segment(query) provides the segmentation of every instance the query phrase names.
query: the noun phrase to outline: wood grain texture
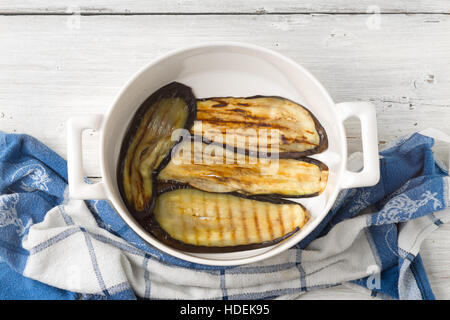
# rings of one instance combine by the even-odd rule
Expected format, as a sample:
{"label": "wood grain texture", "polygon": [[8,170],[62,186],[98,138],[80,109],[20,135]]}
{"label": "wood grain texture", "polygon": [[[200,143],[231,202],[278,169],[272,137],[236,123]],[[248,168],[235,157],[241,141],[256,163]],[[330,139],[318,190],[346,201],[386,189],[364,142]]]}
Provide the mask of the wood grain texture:
{"label": "wood grain texture", "polygon": [[[66,154],[66,121],[70,116],[105,112],[124,83],[137,71],[151,60],[170,50],[197,43],[226,40],[248,42],[276,50],[294,59],[311,71],[326,87],[336,102],[357,100],[373,102],[377,108],[379,139],[380,146],[402,135],[432,126],[450,135],[450,16],[446,14],[399,14],[403,12],[449,12],[449,3],[445,1],[426,2],[422,1],[378,1],[383,12],[391,10],[394,14],[381,14],[379,27],[373,25],[368,14],[329,14],[181,15],[97,15],[89,16],[32,15],[0,16],[0,131],[32,134],[65,158]],[[437,298],[450,299],[450,226],[444,225],[424,242],[421,253]],[[266,12],[348,12],[366,12],[366,1],[350,7],[348,0],[329,3],[323,1],[306,1],[300,6],[290,8],[287,1],[243,2],[231,1],[234,5],[219,7],[216,12],[255,12],[263,7]],[[137,1],[130,4],[117,1],[84,1],[83,12],[149,12],[147,2]],[[66,8],[55,1],[44,1],[34,8],[31,1],[18,1],[12,6],[4,0],[0,5],[0,12],[25,13],[33,9],[41,13],[66,12]],[[90,176],[100,176],[97,160],[98,136],[96,132],[86,131],[84,154],[86,174]],[[325,299],[342,298],[358,299],[368,297],[341,287],[309,292],[301,298]],[[353,120],[346,123],[350,153],[360,148],[359,123]],[[194,10],[169,5],[193,3],[186,1],[174,1],[163,7],[155,7],[157,2],[150,2],[155,12],[173,12]],[[443,157],[448,151],[446,146],[438,146],[437,154]],[[208,6],[197,6],[196,10],[211,10]]]}
{"label": "wood grain texture", "polygon": [[[133,74],[150,61],[170,50],[197,43],[225,40],[249,42],[274,49],[294,59],[311,71],[326,87],[336,102],[360,100],[373,102],[377,108],[380,146],[402,135],[428,127],[435,127],[449,133],[450,107],[450,66],[449,62],[450,40],[450,15],[383,15],[380,30],[367,29],[365,16],[351,15],[288,16],[284,15],[240,16],[188,16],[81,16],[78,23],[65,16],[5,16],[0,19],[0,42],[5,50],[0,50],[0,126],[2,130],[27,133],[36,136],[62,155],[66,155],[65,121],[72,115],[96,113],[105,113],[120,88]],[[86,134],[86,175],[98,176],[96,133],[90,132]],[[350,152],[360,149],[359,122],[349,120],[347,128]]]}
{"label": "wood grain texture", "polygon": [[249,0],[245,1],[235,0],[163,0],[79,0],[69,1],[47,0],[38,1],[30,0],[7,1],[3,0],[0,3],[0,13],[8,14],[27,13],[37,13],[48,14],[52,13],[65,14],[75,11],[84,14],[126,14],[197,13],[246,14],[299,13],[371,13],[380,11],[384,13],[450,13],[450,3],[445,0],[436,0],[432,1],[414,0],[393,1],[389,0],[361,0],[357,1],[339,0],[330,1],[320,0],[293,1],[289,0]]}

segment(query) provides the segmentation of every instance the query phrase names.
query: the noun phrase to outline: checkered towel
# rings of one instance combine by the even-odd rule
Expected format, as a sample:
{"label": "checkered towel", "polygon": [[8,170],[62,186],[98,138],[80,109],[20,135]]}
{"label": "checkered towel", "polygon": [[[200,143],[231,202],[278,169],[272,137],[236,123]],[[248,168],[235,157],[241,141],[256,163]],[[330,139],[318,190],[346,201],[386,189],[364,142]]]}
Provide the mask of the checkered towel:
{"label": "checkered towel", "polygon": [[[435,138],[450,142],[449,137],[435,130],[427,130],[396,141],[380,153],[381,180],[375,187],[343,190],[329,214],[313,233],[293,248],[267,260],[252,264],[232,267],[217,267],[194,264],[170,256],[143,242],[120,218],[106,201],[67,200],[67,176],[66,161],[31,136],[0,133],[0,299],[6,299],[240,299],[295,298],[306,291],[343,284],[364,289],[371,294],[384,298],[407,299],[434,299],[419,253],[420,244],[431,232],[450,219],[448,187],[449,183],[448,170],[433,157],[432,148]],[[351,164],[360,163],[361,154],[352,156]]]}

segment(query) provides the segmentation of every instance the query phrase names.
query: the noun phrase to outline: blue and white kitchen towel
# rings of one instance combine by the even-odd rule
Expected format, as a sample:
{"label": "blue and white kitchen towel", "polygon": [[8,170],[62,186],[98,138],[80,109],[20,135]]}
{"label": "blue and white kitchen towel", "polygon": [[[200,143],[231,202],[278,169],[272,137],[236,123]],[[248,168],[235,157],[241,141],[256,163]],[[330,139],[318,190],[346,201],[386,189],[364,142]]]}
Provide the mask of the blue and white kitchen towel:
{"label": "blue and white kitchen towel", "polygon": [[66,161],[31,136],[0,133],[0,299],[134,299],[138,298],[163,299],[246,299],[295,298],[306,291],[343,284],[353,287],[369,289],[369,293],[385,298],[404,299],[434,299],[419,253],[420,244],[431,232],[450,219],[448,186],[449,182],[448,170],[434,157],[431,149],[436,138],[450,142],[449,137],[433,129],[399,139],[380,153],[381,179],[376,186],[342,191],[330,213],[314,232],[295,247],[267,260],[252,264],[233,267],[217,267],[194,264],[170,256],[146,244],[123,222],[106,201],[66,200],[67,174]]}

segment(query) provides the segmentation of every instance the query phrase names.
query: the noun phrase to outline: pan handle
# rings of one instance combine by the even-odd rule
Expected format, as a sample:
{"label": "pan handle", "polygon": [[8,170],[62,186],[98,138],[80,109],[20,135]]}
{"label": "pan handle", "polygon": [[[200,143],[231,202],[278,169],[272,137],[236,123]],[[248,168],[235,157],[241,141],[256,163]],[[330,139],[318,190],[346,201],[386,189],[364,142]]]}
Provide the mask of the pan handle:
{"label": "pan handle", "polygon": [[346,169],[343,177],[341,187],[344,188],[351,188],[372,186],[378,183],[380,176],[377,130],[376,111],[373,104],[366,102],[344,102],[336,104],[341,122],[342,122],[351,117],[355,117],[359,119],[361,124],[361,134],[363,151],[364,165],[363,169],[359,172],[353,172]]}
{"label": "pan handle", "polygon": [[69,193],[69,197],[73,199],[96,200],[107,199],[103,181],[93,184],[88,184],[85,179],[84,174],[82,154],[82,132],[86,129],[91,129],[100,130],[102,122],[102,115],[91,115],[87,116],[72,117],[68,120],[67,143],[68,177]]}

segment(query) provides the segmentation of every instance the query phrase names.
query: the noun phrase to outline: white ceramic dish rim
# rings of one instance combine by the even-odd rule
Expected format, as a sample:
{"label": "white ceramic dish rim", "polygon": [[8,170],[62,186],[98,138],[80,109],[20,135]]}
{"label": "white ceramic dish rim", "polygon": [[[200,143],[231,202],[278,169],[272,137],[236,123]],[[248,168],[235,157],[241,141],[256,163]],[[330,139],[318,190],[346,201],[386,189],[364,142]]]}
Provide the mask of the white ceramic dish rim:
{"label": "white ceramic dish rim", "polygon": [[[231,42],[219,42],[215,43],[195,45],[172,51],[149,63],[138,72],[123,86],[105,115],[93,115],[89,117],[79,117],[71,118],[68,123],[68,155],[69,189],[70,197],[77,199],[109,199],[120,216],[143,240],[166,253],[178,258],[195,263],[220,266],[230,266],[250,263],[266,259],[286,250],[299,242],[317,227],[330,209],[340,190],[344,188],[367,186],[377,183],[379,178],[378,155],[375,111],[373,106],[369,103],[363,102],[350,102],[335,104],[321,83],[306,69],[294,61],[274,51],[250,44]],[[341,138],[341,159],[347,159],[347,143],[343,121],[352,116],[359,118],[361,122],[362,140],[364,156],[364,168],[361,172],[355,173],[346,170],[346,161],[340,161],[340,182],[331,194],[330,198],[334,201],[329,201],[322,214],[306,225],[308,232],[294,235],[265,252],[242,258],[218,259],[203,257],[174,249],[163,244],[154,238],[146,231],[127,213],[121,212],[121,199],[112,192],[111,182],[106,179],[109,175],[106,171],[105,145],[107,137],[104,133],[116,105],[122,96],[136,80],[149,69],[165,60],[189,51],[216,47],[237,47],[262,52],[289,65],[304,74],[326,100],[329,106],[336,105],[334,112]],[[100,166],[103,179],[98,183],[90,185],[85,183],[83,179],[81,136],[81,132],[88,128],[100,130]]]}

